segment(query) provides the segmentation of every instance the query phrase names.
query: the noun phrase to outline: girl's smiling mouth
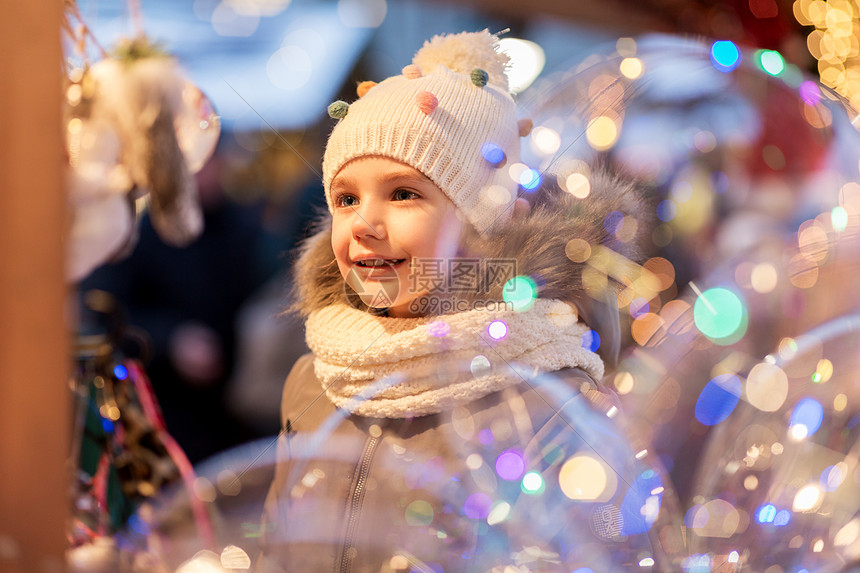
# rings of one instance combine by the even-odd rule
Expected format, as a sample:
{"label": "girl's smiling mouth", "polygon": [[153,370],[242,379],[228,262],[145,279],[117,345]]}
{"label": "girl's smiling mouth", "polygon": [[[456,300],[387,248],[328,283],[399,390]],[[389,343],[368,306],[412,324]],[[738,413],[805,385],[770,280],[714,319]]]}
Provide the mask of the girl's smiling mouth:
{"label": "girl's smiling mouth", "polygon": [[400,278],[400,271],[403,267],[404,263],[408,263],[408,259],[404,258],[392,258],[367,256],[353,261],[353,267],[354,271],[361,280],[391,280]]}
{"label": "girl's smiling mouth", "polygon": [[371,258],[370,258],[356,261],[355,265],[364,268],[392,267],[403,263],[406,259]]}

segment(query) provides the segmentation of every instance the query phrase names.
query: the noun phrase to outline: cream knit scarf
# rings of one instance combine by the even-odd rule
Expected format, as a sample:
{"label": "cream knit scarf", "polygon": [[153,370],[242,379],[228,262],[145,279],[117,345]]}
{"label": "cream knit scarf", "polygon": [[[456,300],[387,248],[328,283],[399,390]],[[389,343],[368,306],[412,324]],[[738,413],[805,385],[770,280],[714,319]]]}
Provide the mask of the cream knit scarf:
{"label": "cream knit scarf", "polygon": [[522,381],[510,366],[517,365],[548,372],[568,367],[579,367],[597,379],[603,376],[603,363],[599,356],[581,345],[581,337],[589,328],[577,319],[575,311],[563,301],[538,299],[532,308],[523,312],[515,312],[500,304],[498,310],[483,308],[443,316],[412,318],[396,318],[375,316],[340,302],[311,313],[306,325],[306,340],[314,355],[314,370],[328,397],[335,405],[360,416],[394,418],[425,415],[446,411]]}

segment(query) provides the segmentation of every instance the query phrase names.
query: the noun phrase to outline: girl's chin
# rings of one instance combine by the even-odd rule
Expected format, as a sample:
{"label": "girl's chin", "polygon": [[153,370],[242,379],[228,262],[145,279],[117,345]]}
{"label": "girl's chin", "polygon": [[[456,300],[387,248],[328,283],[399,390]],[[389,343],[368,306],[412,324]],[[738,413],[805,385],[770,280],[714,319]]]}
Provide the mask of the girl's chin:
{"label": "girl's chin", "polygon": [[356,293],[364,304],[372,308],[381,309],[403,306],[402,303],[403,298],[402,294],[403,282],[397,277],[382,279],[365,279],[362,277],[351,276],[347,281],[352,290]]}
{"label": "girl's chin", "polygon": [[377,290],[368,290],[359,295],[363,303],[372,308],[377,309],[386,309],[388,317],[401,318],[414,318],[426,315],[417,306],[415,297],[406,297],[405,300],[392,297],[390,293],[383,289]]}
{"label": "girl's chin", "polygon": [[365,305],[377,309],[388,309],[387,315],[394,317],[415,317],[427,314],[416,308],[415,301],[427,294],[426,291],[418,295],[408,292],[411,284],[409,278],[391,268],[383,269],[373,269],[371,273],[358,271],[356,267],[352,267],[347,273],[345,279],[350,288],[354,291]]}

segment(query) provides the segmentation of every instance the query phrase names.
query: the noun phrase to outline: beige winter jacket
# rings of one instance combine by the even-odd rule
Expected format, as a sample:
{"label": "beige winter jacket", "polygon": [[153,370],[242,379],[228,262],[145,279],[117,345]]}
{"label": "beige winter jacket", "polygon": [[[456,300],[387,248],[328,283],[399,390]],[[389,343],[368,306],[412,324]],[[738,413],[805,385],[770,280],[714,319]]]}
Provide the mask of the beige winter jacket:
{"label": "beige winter jacket", "polygon": [[[311,354],[300,358],[285,384],[282,411],[283,432],[278,443],[278,466],[266,505],[262,550],[257,571],[503,571],[505,566],[528,567],[529,571],[572,571],[577,565],[607,572],[651,549],[646,522],[640,511],[648,502],[658,477],[636,463],[627,441],[613,422],[617,409],[613,395],[600,391],[594,380],[576,368],[533,378],[447,413],[410,419],[379,419],[345,415],[326,399],[314,375]],[[560,477],[560,472],[591,472],[587,479]],[[579,460],[578,469],[565,466],[572,459]]]}

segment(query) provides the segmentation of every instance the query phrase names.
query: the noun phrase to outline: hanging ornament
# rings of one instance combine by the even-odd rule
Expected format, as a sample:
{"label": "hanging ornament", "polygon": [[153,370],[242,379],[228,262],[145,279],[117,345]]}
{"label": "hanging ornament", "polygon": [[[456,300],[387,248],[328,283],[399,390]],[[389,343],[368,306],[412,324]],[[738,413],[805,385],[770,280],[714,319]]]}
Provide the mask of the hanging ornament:
{"label": "hanging ornament", "polygon": [[203,220],[195,185],[175,127],[177,118],[193,167],[201,166],[213,146],[211,136],[202,138],[193,130],[187,129],[187,117],[204,116],[198,123],[211,120],[211,105],[200,92],[189,89],[188,102],[192,111],[183,117],[183,91],[189,84],[179,71],[176,61],[144,38],[123,42],[115,51],[113,56],[97,62],[88,72],[96,84],[92,116],[105,118],[116,128],[122,147],[122,160],[136,188],[149,191],[152,224],[161,238],[174,246],[185,246],[202,233]]}
{"label": "hanging ornament", "polygon": [[90,77],[81,70],[73,70],[72,81],[66,90],[67,116],[65,125],[66,147],[68,160],[67,183],[69,204],[72,212],[68,236],[66,274],[68,280],[75,282],[81,280],[101,264],[115,258],[135,242],[135,217],[133,205],[128,196],[134,185],[122,161],[122,147],[118,133],[107,119],[93,114],[94,83]]}
{"label": "hanging ornament", "polygon": [[[174,58],[144,36],[139,3],[130,1],[129,7],[137,30],[135,39],[121,41],[109,54],[100,46],[82,18],[75,2],[71,0],[66,5],[64,28],[84,61],[88,63],[87,44],[94,45],[102,59],[91,66],[70,70],[65,94],[67,148],[72,226],[67,277],[76,282],[98,265],[126,254],[137,240],[137,211],[149,204],[153,226],[163,240],[175,246],[185,246],[202,233],[203,219],[192,174],[200,170],[213,153],[220,135],[220,120],[210,100],[182,74]],[[95,217],[111,217],[111,221],[98,221]]]}
{"label": "hanging ornament", "polygon": [[[88,201],[83,201],[75,206],[68,236],[66,276],[71,281],[76,282],[82,279],[100,265],[117,257],[134,238],[134,217],[133,206],[126,196],[111,194]],[[82,183],[80,177],[73,173],[70,178],[71,191],[87,186],[87,182]]]}
{"label": "hanging ornament", "polygon": [[221,127],[220,120],[212,103],[202,91],[189,80],[185,80],[182,90],[182,104],[174,121],[179,146],[182,151],[190,173],[197,173],[205,164],[213,153],[219,139]]}
{"label": "hanging ornament", "polygon": [[106,119],[89,117],[71,117],[66,124],[66,141],[69,165],[76,176],[80,185],[75,185],[69,198],[73,205],[106,196],[122,196],[128,193],[133,185],[128,172],[122,163],[122,149],[118,134]]}

